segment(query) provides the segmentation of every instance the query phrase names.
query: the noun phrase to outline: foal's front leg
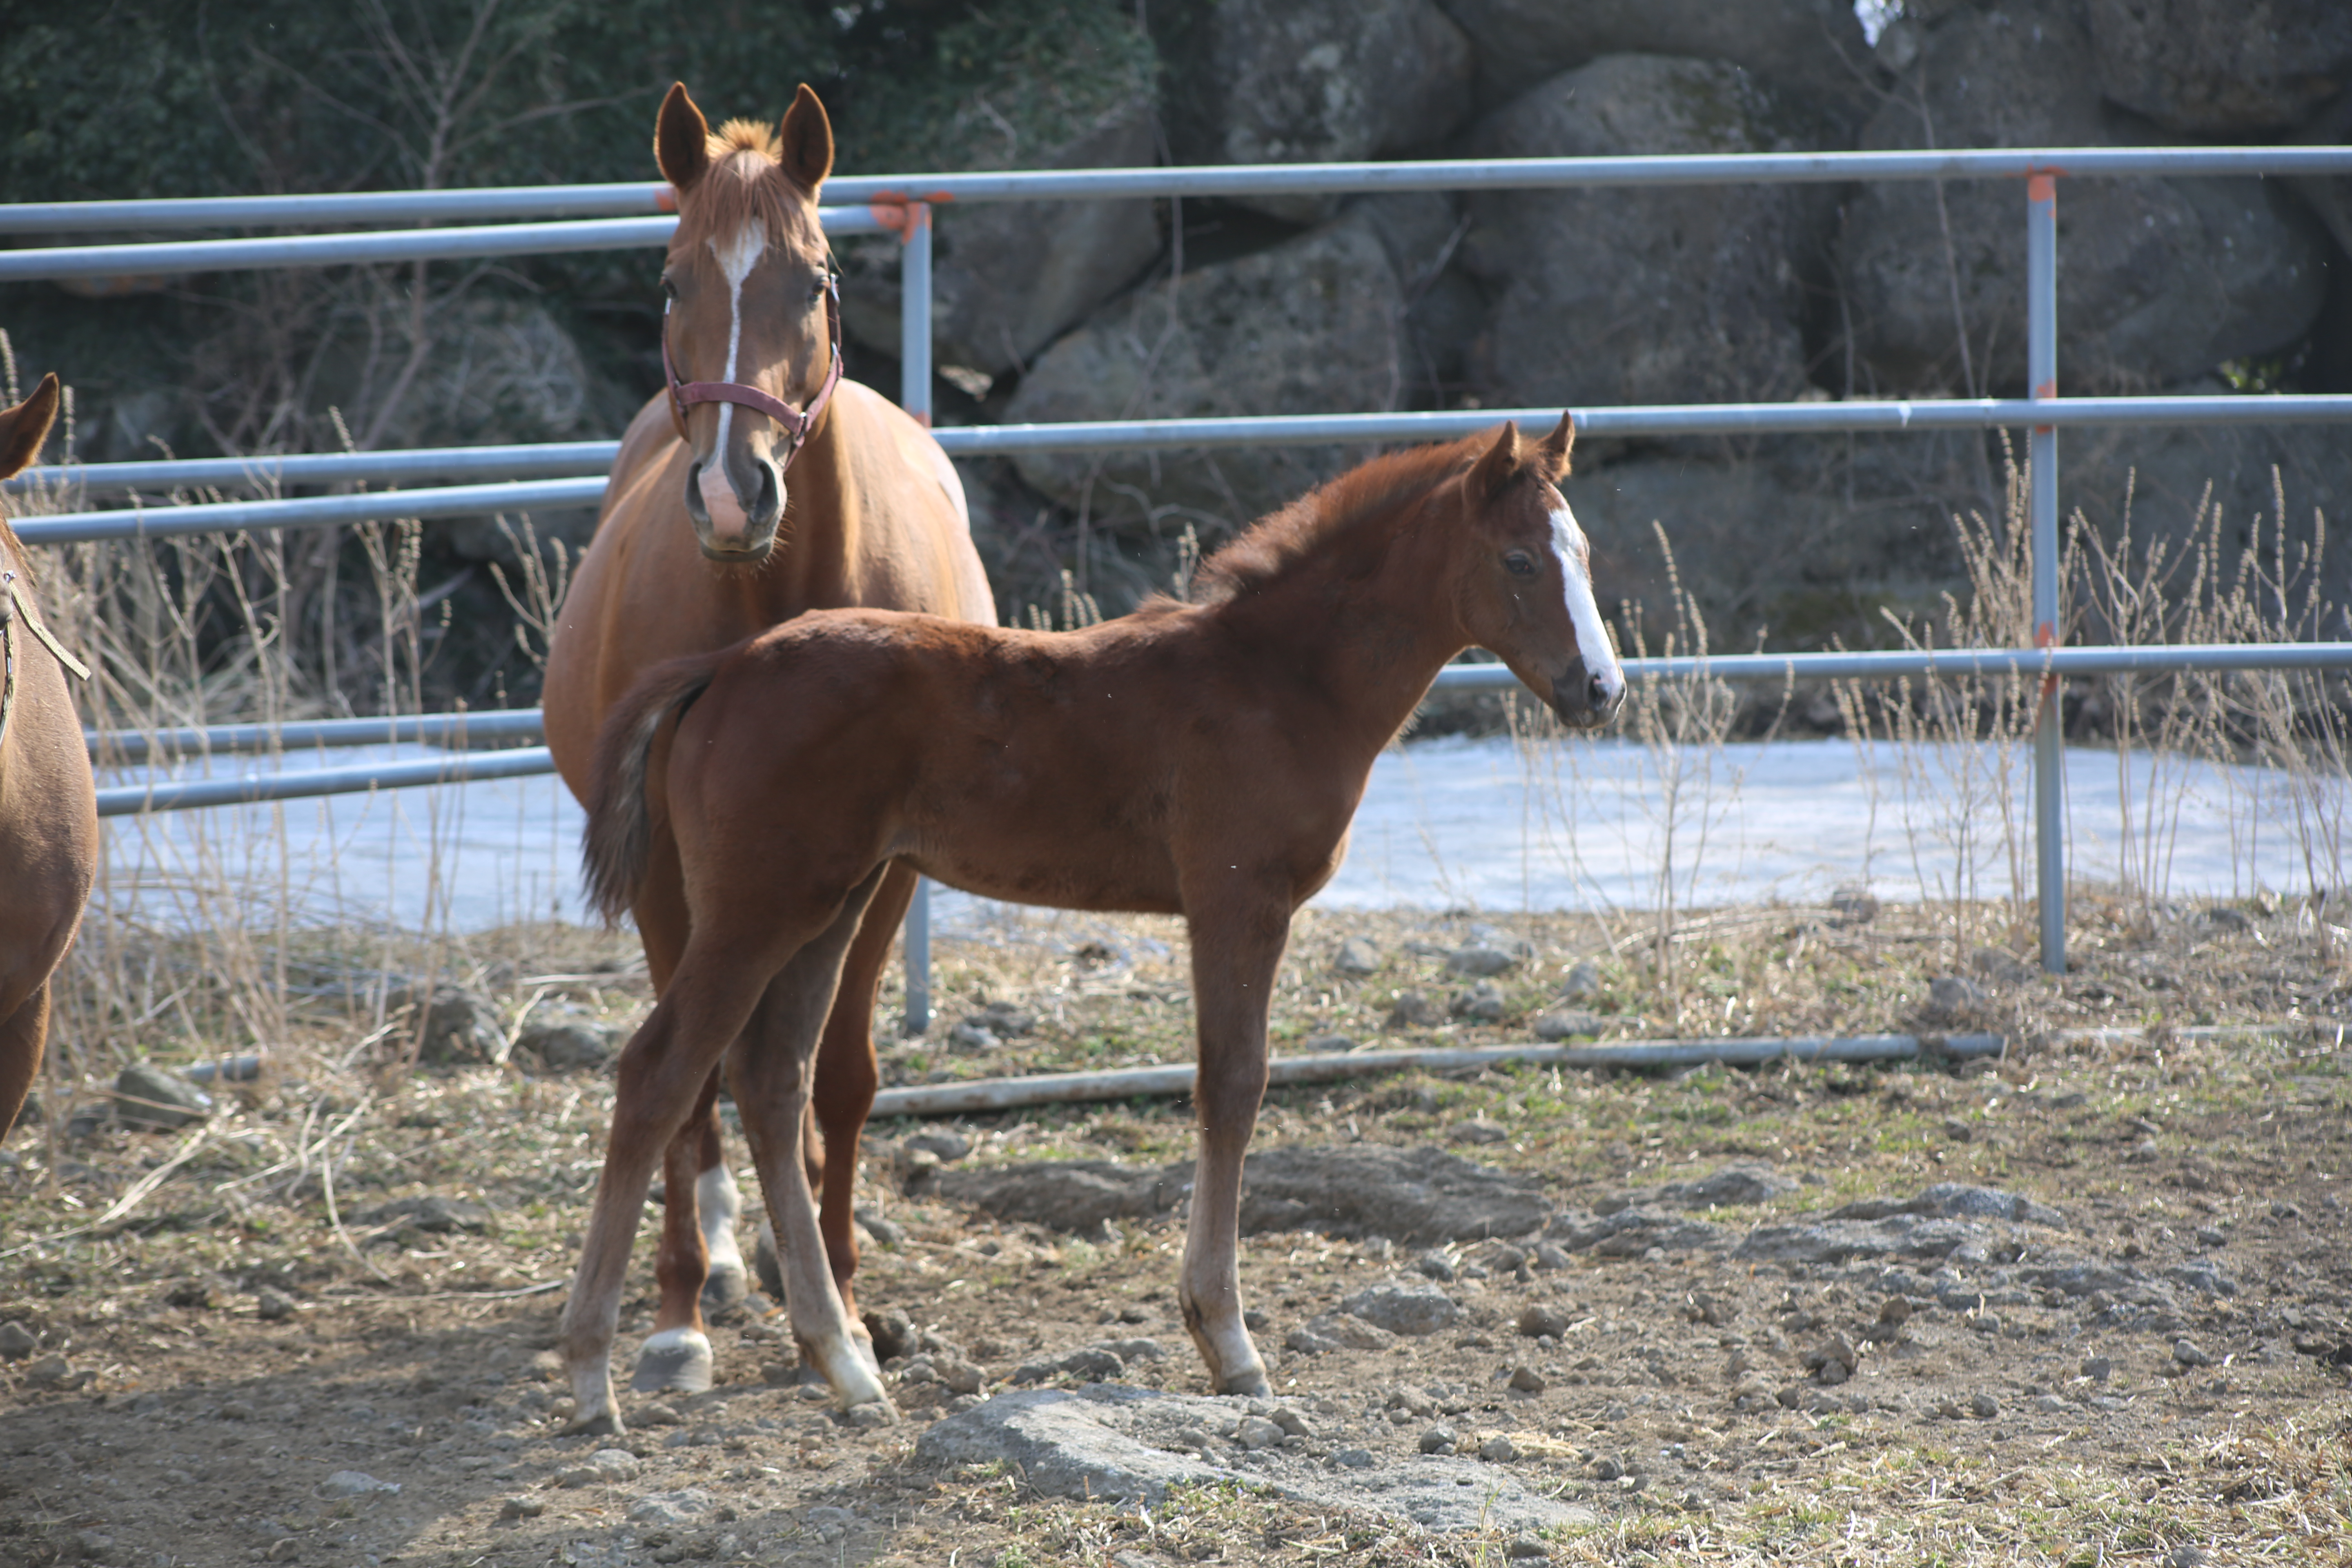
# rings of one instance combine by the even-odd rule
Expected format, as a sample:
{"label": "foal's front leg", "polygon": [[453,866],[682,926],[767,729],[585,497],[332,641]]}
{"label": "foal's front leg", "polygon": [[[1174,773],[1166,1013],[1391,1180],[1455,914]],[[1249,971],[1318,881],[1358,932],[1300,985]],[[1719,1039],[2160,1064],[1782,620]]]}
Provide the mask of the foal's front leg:
{"label": "foal's front leg", "polygon": [[1213,1392],[1261,1397],[1272,1392],[1265,1368],[1244,1321],[1238,1279],[1238,1222],[1244,1160],[1266,1081],[1266,1032],[1271,987],[1287,937],[1289,909],[1286,904],[1219,908],[1192,913],[1190,921],[1198,1030],[1198,1064],[1195,1100],[1199,1148],[1179,1293],[1183,1321],[1209,1367]]}

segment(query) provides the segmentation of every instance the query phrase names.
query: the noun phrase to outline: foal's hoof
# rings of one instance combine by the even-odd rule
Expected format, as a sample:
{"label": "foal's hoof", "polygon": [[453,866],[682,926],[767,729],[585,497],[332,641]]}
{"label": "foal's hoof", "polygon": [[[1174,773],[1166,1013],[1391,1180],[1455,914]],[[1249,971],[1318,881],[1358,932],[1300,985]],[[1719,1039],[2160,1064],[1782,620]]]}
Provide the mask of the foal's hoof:
{"label": "foal's hoof", "polygon": [[710,1343],[706,1335],[689,1329],[675,1329],[657,1333],[647,1340],[640,1352],[630,1386],[637,1393],[663,1392],[700,1393],[713,1386],[713,1360]]}
{"label": "foal's hoof", "polygon": [[700,1305],[705,1319],[721,1321],[741,1306],[748,1297],[750,1289],[749,1274],[739,1262],[712,1265],[701,1291]]}
{"label": "foal's hoof", "polygon": [[572,1421],[562,1430],[562,1436],[617,1436],[625,1435],[625,1429],[616,1411],[605,1410]]}
{"label": "foal's hoof", "polygon": [[1271,1398],[1274,1392],[1270,1382],[1262,1368],[1253,1368],[1221,1380],[1217,1391],[1220,1395],[1258,1398]]}

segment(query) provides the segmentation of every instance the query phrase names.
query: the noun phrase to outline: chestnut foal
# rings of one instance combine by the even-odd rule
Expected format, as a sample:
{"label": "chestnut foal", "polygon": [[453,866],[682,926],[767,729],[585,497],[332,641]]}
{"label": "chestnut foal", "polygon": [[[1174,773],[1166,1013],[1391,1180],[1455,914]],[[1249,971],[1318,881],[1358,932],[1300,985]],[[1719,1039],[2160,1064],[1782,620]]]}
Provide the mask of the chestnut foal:
{"label": "chestnut foal", "polygon": [[1451,658],[1473,644],[1491,648],[1570,724],[1602,723],[1622,703],[1625,681],[1595,605],[1585,542],[1558,488],[1573,437],[1566,417],[1547,440],[1523,444],[1517,430],[1377,458],[1260,522],[1202,568],[1192,604],[1159,600],[1123,618],[1061,635],[990,628],[908,613],[811,613],[725,652],[667,664],[617,705],[599,738],[587,842],[589,883],[608,916],[630,907],[662,825],[677,845],[692,933],[658,1005],[623,1053],[608,1152],[562,1331],[581,1428],[619,1430],[608,1360],[632,1237],[656,1163],[723,1055],[781,1244],[793,1333],[845,1408],[887,1398],[835,1289],[800,1158],[810,1060],[852,940],[884,877],[903,865],[985,897],[1084,910],[1182,912],[1189,924],[1198,1017],[1198,1166],[1180,1285],[1181,1310],[1219,1394],[1267,1394],[1266,1372],[1244,1326],[1236,1270],[1240,1176],[1265,1079],[1267,1003],[1293,911],[1335,872],[1370,769]]}
{"label": "chestnut foal", "polygon": [[[95,872],[98,830],[91,768],[67,679],[68,669],[87,676],[49,637],[37,614],[25,551],[4,520],[0,520],[0,1138],[10,1131],[37,1069],[45,1044],[49,1007],[48,979],[77,930]],[[46,439],[60,400],[58,378],[49,374],[23,403],[0,412],[0,479],[13,476],[33,462]]]}
{"label": "chestnut foal", "polygon": [[[779,126],[730,121],[715,136],[683,86],[673,86],[659,109],[654,151],[677,197],[679,222],[665,259],[662,353],[671,385],[641,408],[624,437],[595,535],[582,558],[552,637],[543,695],[546,740],[566,784],[586,802],[595,736],[607,713],[648,669],[677,656],[719,650],[811,608],[864,605],[995,622],[993,601],[970,536],[962,487],[924,426],[871,389],[840,375],[841,322],[816,197],[834,159],[832,131],[817,95],[803,85]],[[657,1311],[634,1380],[639,1390],[708,1388],[713,1369],[702,1313],[740,1301],[748,1279],[734,1233],[740,1198],[722,1157],[714,1074],[667,1152]],[[879,976],[916,879],[902,870],[889,877],[868,910],[818,1052],[808,1153],[837,1288],[847,1297],[857,1260],[851,1203],[860,1138],[877,1079],[870,1026]],[[690,927],[673,847],[659,835],[630,901],[656,994],[666,990]]]}

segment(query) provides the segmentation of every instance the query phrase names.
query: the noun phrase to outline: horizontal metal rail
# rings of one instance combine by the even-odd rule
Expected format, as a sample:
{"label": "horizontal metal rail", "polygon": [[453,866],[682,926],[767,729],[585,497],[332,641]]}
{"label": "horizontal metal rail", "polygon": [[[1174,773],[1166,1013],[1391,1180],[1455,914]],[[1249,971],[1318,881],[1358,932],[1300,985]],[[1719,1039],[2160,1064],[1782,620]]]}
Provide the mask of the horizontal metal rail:
{"label": "horizontal metal rail", "polygon": [[[2352,669],[2352,642],[2296,642],[2293,643],[2060,647],[2048,648],[1901,649],[1623,659],[1621,664],[1630,682],[1699,677],[1727,680],[1956,679],[1984,676],[2080,676],[2281,669]],[[1438,672],[1435,690],[1506,690],[1520,684],[1502,664],[1455,664]]]}
{"label": "horizontal metal rail", "polygon": [[[824,187],[824,197],[842,205],[1134,198],[1736,183],[1841,183],[1873,180],[2022,178],[2038,172],[2077,177],[2322,174],[2352,172],[2352,151],[2340,147],[2103,147],[1679,155],[1276,164],[835,176]],[[0,234],[81,233],[129,229],[202,228],[612,216],[674,211],[674,194],[663,183],[625,182],[550,186],[0,205]]]}
{"label": "horizontal metal rail", "polygon": [[469,219],[524,220],[675,213],[676,193],[665,181],[560,185],[15,204],[0,206],[0,234],[103,232],[110,230],[321,226],[353,223],[459,222]]}
{"label": "horizontal metal rail", "polygon": [[538,742],[543,739],[542,710],[512,709],[415,715],[175,728],[154,731],[84,731],[85,743],[93,754],[110,762],[136,763],[154,757],[199,754],[219,755],[394,743],[424,743],[457,749]]}
{"label": "horizontal metal rail", "polygon": [[400,788],[542,774],[555,771],[551,753],[545,747],[535,747],[332,769],[280,772],[235,778],[152,781],[147,784],[103,788],[96,792],[100,817],[267,802]]}
{"label": "horizontal metal rail", "polygon": [[598,477],[373,492],[345,495],[78,512],[17,520],[11,524],[25,543],[47,545],[278,528],[313,528],[395,520],[476,516],[543,509],[600,506],[606,480]]}
{"label": "horizontal metal rail", "polygon": [[316,454],[268,454],[243,457],[46,466],[28,468],[0,483],[0,491],[36,491],[74,486],[89,495],[202,487],[225,489],[271,485],[396,482],[426,479],[495,479],[607,473],[621,447],[617,439]]}
{"label": "horizontal metal rail", "polygon": [[[646,217],[429,229],[74,247],[48,247],[0,250],[0,282],[94,277],[157,277],[234,269],[331,266],[640,248],[666,245],[677,222],[673,215]],[[887,226],[867,208],[821,208],[823,228],[832,235],[879,232]]]}
{"label": "horizontal metal rail", "polygon": [[[1610,437],[1858,433],[2009,427],[2352,422],[2352,394],[2293,395],[1855,401],[1778,405],[1751,404],[1641,405],[1569,411],[1580,434]],[[1370,443],[1456,438],[1514,418],[1528,426],[1548,426],[1560,416],[1556,407],[1451,412],[1105,421],[942,427],[933,434],[951,457],[1128,448]],[[602,477],[172,507],[140,511],[88,511],[26,519],[16,526],[27,543],[44,543],[272,527],[313,527],[414,517],[444,517],[601,503]],[[562,443],[543,449],[521,447],[252,459],[250,464],[319,464],[306,473],[353,478],[373,471],[401,477],[429,473],[444,453],[454,471],[542,471],[545,467],[600,469],[593,454],[617,452],[617,443]],[[194,461],[33,472],[106,475],[112,468],[184,471]],[[245,459],[202,459],[224,471]]]}

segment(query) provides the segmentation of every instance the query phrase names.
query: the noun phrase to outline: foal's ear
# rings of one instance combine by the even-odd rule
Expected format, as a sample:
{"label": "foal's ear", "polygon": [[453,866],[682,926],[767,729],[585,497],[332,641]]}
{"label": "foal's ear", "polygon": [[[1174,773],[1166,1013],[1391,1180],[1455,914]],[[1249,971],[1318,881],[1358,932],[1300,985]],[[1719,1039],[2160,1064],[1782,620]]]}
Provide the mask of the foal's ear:
{"label": "foal's ear", "polygon": [[1537,450],[1537,461],[1545,480],[1555,483],[1568,473],[1570,467],[1570,455],[1574,437],[1573,422],[1570,414],[1564,410],[1559,425],[1540,444]]}
{"label": "foal's ear", "polygon": [[1475,503],[1483,503],[1497,493],[1516,475],[1521,460],[1521,445],[1516,422],[1507,421],[1491,447],[1477,461],[1465,480],[1465,489]]}
{"label": "foal's ear", "polygon": [[0,412],[0,479],[12,477],[36,460],[49,431],[60,400],[59,384],[55,373],[47,374],[33,393],[18,405]]}
{"label": "foal's ear", "polygon": [[669,184],[682,192],[693,185],[706,171],[709,162],[708,121],[691,99],[682,82],[673,82],[658,110],[655,149],[657,165]]}
{"label": "foal's ear", "polygon": [[802,83],[781,124],[781,160],[784,172],[814,196],[834,164],[835,146],[828,117],[816,93],[805,83]]}

